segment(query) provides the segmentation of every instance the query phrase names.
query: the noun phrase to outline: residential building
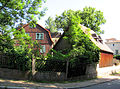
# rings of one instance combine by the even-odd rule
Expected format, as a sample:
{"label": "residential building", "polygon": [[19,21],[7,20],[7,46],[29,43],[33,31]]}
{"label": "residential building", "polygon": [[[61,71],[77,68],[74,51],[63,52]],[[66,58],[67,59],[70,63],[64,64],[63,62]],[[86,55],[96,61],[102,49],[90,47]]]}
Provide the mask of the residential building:
{"label": "residential building", "polygon": [[28,24],[26,24],[22,26],[25,30],[26,34],[27,34],[31,37],[33,38],[31,39],[35,41],[36,39],[40,44],[42,48],[41,50],[40,48],[40,53],[44,55],[46,55],[52,47],[53,43],[51,36],[50,31],[42,27],[42,26],[38,24],[37,23],[35,28],[33,28]]}
{"label": "residential building", "polygon": [[106,42],[105,42],[108,47],[114,52],[114,55],[120,55],[120,40],[118,40],[114,38],[109,38],[111,39],[106,39]]}
{"label": "residential building", "polygon": [[[87,31],[88,28],[82,25],[79,26],[81,26],[81,30],[86,34],[87,34],[90,32],[91,36],[89,37],[92,42],[96,44],[96,47],[97,45],[100,49],[100,56],[99,67],[106,67],[114,65],[113,64],[113,52],[103,41],[101,37],[96,34],[93,30],[89,31],[88,33],[88,29]],[[69,43],[67,41],[63,39],[64,35],[64,32],[63,34],[54,47],[55,50],[60,50],[71,47]]]}
{"label": "residential building", "polygon": [[56,33],[51,33],[51,36],[54,43],[53,45],[55,45],[61,36],[63,34],[59,32],[54,32]]}

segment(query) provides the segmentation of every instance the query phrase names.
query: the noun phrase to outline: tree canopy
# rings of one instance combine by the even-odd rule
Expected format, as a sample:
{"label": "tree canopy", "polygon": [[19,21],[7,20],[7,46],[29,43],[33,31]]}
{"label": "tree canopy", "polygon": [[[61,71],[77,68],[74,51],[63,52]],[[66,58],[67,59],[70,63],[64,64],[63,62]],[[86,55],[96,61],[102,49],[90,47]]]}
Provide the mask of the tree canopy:
{"label": "tree canopy", "polygon": [[1,27],[8,25],[12,26],[16,25],[14,24],[23,20],[26,20],[30,22],[30,21],[35,20],[35,21],[39,19],[40,17],[44,15],[44,10],[40,9],[42,5],[43,2],[45,2],[45,0],[0,0],[0,23],[1,21],[0,26]]}
{"label": "tree canopy", "polygon": [[[34,23],[42,17],[45,13],[45,8],[42,9],[42,4],[46,1],[44,0],[0,0],[0,31],[4,32],[2,33],[4,34],[0,34],[0,55],[4,55],[8,57],[9,57],[9,62],[10,60],[15,64],[20,65],[19,68],[21,68],[26,69],[24,68],[22,67],[27,67],[29,70],[28,65],[31,65],[31,56],[32,54],[36,54],[39,52],[37,51],[34,52],[34,46],[38,44],[37,42],[33,42],[31,39],[31,37],[26,34],[25,35],[25,31],[22,27],[21,30],[16,29],[16,23],[22,23],[23,21],[25,22]],[[12,37],[13,35],[14,37],[14,38]],[[26,66],[21,66],[24,65]]]}
{"label": "tree canopy", "polygon": [[57,28],[63,28],[65,31],[69,26],[70,25],[72,24],[71,20],[71,16],[76,16],[76,18],[80,19],[80,24],[81,24],[93,30],[99,34],[103,33],[105,31],[101,31],[100,26],[106,22],[106,21],[103,15],[103,12],[99,11],[94,8],[90,7],[84,7],[82,11],[80,10],[75,11],[73,10],[64,11],[61,15],[62,16],[57,16],[55,19],[56,24]]}
{"label": "tree canopy", "polygon": [[[63,54],[58,55],[56,55],[56,52],[52,51],[54,52],[53,59],[57,59],[61,57],[64,57],[61,59],[67,59],[76,66],[75,62],[76,64],[76,62],[83,63],[94,63],[99,61],[99,54],[100,50],[90,39],[91,34],[89,33],[90,29],[87,29],[88,33],[89,34],[85,34],[81,28],[80,24],[81,20],[79,17],[79,20],[76,16],[72,15],[71,16],[70,18],[69,18],[71,22],[70,24],[69,22],[69,27],[67,27],[68,25],[65,26],[66,30],[65,30],[63,35],[61,39],[64,41],[59,41],[58,44],[55,45],[59,47],[58,48],[54,48],[58,53],[59,54],[59,52]],[[64,48],[64,45],[62,49],[59,45],[62,44],[68,45]],[[59,43],[62,42],[64,43]]]}
{"label": "tree canopy", "polygon": [[52,17],[48,17],[48,18],[45,22],[46,27],[45,28],[49,29],[51,33],[57,32],[57,30],[55,22]]}

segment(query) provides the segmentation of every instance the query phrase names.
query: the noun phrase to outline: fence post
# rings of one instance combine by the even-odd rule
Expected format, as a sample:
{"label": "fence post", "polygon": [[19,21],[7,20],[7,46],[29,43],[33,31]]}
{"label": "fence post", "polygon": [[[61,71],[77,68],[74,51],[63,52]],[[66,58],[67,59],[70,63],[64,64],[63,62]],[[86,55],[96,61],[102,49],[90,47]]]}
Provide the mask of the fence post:
{"label": "fence post", "polygon": [[66,80],[68,77],[68,70],[69,64],[69,60],[67,60],[66,69]]}

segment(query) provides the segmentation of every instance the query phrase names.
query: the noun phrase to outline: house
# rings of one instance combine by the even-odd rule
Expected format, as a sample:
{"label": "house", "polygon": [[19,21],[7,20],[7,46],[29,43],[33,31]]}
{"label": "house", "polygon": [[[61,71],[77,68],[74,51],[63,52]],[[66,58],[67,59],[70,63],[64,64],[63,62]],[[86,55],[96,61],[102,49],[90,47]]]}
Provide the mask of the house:
{"label": "house", "polygon": [[29,36],[33,38],[31,39],[35,41],[36,39],[40,44],[42,48],[41,50],[40,48],[40,53],[46,55],[52,47],[53,43],[51,36],[50,31],[42,27],[42,26],[38,24],[37,23],[35,28],[34,26],[34,28],[29,25],[30,24],[26,24],[22,26],[25,30],[25,33],[29,35]]}
{"label": "house", "polygon": [[[89,37],[92,42],[97,46],[100,48],[100,56],[99,67],[106,67],[114,65],[113,64],[113,52],[103,41],[101,37],[96,34],[92,29],[90,32],[91,36]],[[55,50],[61,50],[67,48],[71,47],[69,46],[71,45],[67,45],[70,44],[65,40],[63,39],[64,35],[64,32],[63,34],[54,47]],[[85,34],[88,34],[89,33],[87,29],[88,29],[88,28],[82,25],[81,26],[80,24],[81,28]]]}
{"label": "house", "polygon": [[51,33],[51,36],[54,43],[53,45],[55,45],[61,36],[63,34],[59,32],[54,32],[56,33]]}
{"label": "house", "polygon": [[106,44],[114,53],[114,55],[120,55],[120,40],[118,40],[114,38],[109,38],[111,39],[106,39],[105,45]]}

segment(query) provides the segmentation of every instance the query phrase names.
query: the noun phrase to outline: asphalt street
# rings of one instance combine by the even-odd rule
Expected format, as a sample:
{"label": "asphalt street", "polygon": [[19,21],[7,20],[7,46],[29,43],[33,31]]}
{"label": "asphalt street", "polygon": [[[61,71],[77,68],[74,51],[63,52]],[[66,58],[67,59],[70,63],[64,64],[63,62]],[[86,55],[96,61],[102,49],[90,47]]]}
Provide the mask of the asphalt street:
{"label": "asphalt street", "polygon": [[120,80],[115,80],[113,81],[104,83],[90,86],[83,88],[72,88],[75,89],[120,89]]}

